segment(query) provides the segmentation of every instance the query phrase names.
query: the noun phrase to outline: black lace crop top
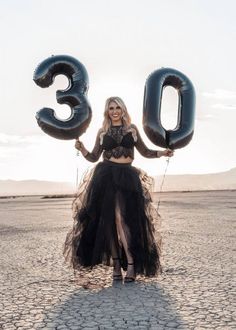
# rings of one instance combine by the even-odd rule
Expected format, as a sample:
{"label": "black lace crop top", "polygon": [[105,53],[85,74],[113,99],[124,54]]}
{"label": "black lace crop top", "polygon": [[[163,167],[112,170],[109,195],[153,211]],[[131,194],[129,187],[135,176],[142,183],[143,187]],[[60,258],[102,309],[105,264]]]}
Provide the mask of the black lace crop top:
{"label": "black lace crop top", "polygon": [[121,156],[134,158],[134,145],[143,157],[150,158],[154,158],[158,157],[158,150],[151,150],[147,148],[142,139],[136,126],[133,123],[127,130],[122,126],[111,126],[105,134],[102,129],[98,131],[94,147],[92,152],[88,152],[85,156],[86,159],[91,162],[96,162],[99,158],[103,151],[103,158],[108,160],[112,157],[116,158],[120,158]]}

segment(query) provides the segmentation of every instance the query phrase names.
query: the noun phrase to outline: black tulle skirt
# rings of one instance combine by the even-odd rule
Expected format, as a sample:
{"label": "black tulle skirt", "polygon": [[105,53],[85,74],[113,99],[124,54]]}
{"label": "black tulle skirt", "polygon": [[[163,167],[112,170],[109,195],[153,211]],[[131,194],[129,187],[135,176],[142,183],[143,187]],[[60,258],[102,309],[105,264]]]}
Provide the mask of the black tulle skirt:
{"label": "black tulle skirt", "polygon": [[123,226],[127,239],[129,251],[133,258],[135,267],[136,274],[148,276],[153,276],[162,272],[161,261],[160,263],[161,250],[160,217],[152,201],[150,190],[152,183],[152,179],[143,171],[129,164],[120,164],[105,160],[98,164],[83,177],[72,205],[74,224],[72,230],[67,234],[64,246],[64,255],[66,259],[72,265],[74,269],[80,269],[84,267],[92,268],[99,264],[112,265],[112,246],[114,251],[114,246],[121,260],[122,269],[127,270],[127,258],[123,247],[118,236],[116,224],[116,210],[118,206],[122,217]]}

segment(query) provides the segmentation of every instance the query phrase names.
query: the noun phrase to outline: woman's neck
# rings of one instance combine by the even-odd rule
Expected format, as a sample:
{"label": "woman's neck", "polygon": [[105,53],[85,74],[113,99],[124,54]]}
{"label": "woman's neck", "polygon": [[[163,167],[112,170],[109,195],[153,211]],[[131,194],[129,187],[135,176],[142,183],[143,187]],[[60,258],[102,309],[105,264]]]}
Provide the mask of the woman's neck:
{"label": "woman's neck", "polygon": [[111,126],[122,126],[122,123],[111,123]]}

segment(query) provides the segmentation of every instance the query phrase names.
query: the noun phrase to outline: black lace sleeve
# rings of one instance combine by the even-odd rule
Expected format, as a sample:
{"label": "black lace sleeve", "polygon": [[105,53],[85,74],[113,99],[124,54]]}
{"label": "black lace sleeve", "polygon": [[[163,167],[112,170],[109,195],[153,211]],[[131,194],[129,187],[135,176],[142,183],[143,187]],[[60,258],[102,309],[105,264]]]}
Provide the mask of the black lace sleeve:
{"label": "black lace sleeve", "polygon": [[135,144],[136,149],[138,150],[141,155],[147,158],[159,158],[159,152],[156,150],[152,150],[147,147],[142,139],[138,130],[136,126],[134,125],[132,125],[135,130],[136,130],[137,140]]}
{"label": "black lace sleeve", "polygon": [[92,162],[96,162],[100,158],[103,148],[101,144],[100,143],[100,139],[101,129],[100,129],[97,134],[97,135],[94,147],[92,151],[93,152],[89,152],[84,156],[88,161]]}

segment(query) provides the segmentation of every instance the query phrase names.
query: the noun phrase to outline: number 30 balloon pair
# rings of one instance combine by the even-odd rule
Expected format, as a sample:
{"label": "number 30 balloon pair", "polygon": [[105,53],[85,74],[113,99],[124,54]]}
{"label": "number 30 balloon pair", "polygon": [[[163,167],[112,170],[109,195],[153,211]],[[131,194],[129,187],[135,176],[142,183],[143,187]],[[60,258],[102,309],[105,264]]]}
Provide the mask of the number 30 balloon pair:
{"label": "number 30 balloon pair", "polygon": [[[143,112],[143,124],[144,130],[150,140],[156,145],[166,148],[174,149],[181,148],[188,144],[193,136],[194,126],[195,100],[195,95],[194,88],[190,80],[183,74],[176,70],[168,68],[163,68],[153,72],[148,78],[145,85]],[[58,90],[56,94],[57,102],[61,104],[68,104],[71,109],[71,116],[66,120],[60,120],[56,118],[54,110],[49,108],[44,108],[37,112],[36,117],[38,123],[42,130],[49,135],[55,138],[65,140],[76,139],[84,133],[89,125],[92,114],[91,107],[87,98],[88,84],[88,74],[83,64],[73,57],[65,55],[57,55],[49,58],[40,63],[34,73],[33,79],[37,85],[44,88],[50,86],[53,82],[56,75],[63,74],[67,76],[69,80],[69,87],[65,90]],[[161,110],[162,93],[165,86],[171,86],[177,89],[179,97],[178,119],[175,130],[167,130],[162,126],[160,118]]]}

